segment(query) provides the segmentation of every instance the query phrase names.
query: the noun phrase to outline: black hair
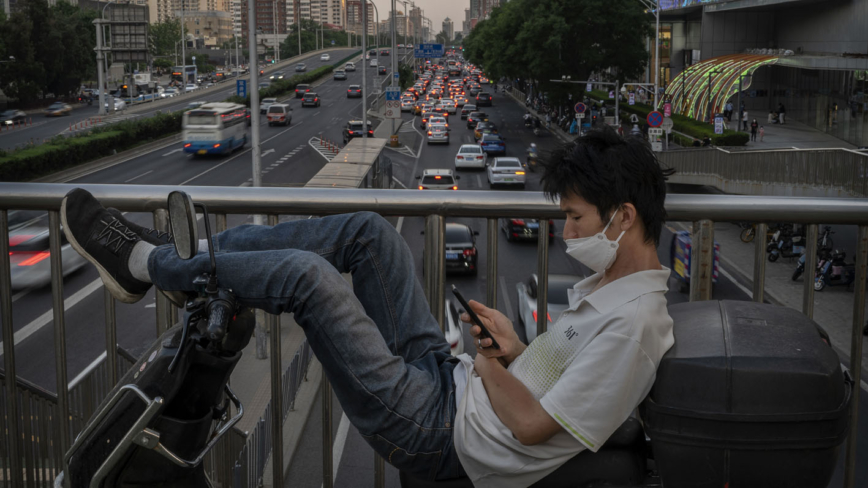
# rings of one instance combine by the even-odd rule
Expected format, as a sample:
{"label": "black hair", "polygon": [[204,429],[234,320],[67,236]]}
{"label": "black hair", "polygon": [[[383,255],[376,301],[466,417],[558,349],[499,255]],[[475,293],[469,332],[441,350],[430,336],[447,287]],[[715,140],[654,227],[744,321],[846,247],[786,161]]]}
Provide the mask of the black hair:
{"label": "black hair", "polygon": [[666,191],[666,178],[674,173],[674,169],[662,168],[648,143],[635,137],[623,138],[610,128],[594,130],[553,152],[543,163],[542,185],[545,196],[554,201],[572,192],[597,208],[601,220],[608,221],[612,212],[626,202],[634,205],[644,225],[645,242],[658,245],[663,224],[666,219],[665,201]]}

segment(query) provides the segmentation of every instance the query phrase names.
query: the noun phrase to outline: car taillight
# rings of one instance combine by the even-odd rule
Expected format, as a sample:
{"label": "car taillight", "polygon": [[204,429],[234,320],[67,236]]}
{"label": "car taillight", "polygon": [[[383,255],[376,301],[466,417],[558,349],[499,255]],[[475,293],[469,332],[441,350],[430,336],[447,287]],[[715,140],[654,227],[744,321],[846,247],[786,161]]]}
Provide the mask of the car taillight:
{"label": "car taillight", "polygon": [[525,224],[524,220],[522,219],[512,219],[511,222],[514,225],[524,226]]}
{"label": "car taillight", "polygon": [[184,144],[184,146],[185,148],[190,147],[193,145],[190,143],[186,143],[188,144]]}
{"label": "car taillight", "polygon": [[[532,313],[534,321],[535,322],[537,322],[537,312],[535,309]],[[547,318],[549,322],[553,322],[549,313],[547,313]]]}
{"label": "car taillight", "polygon": [[459,155],[455,158],[458,159],[463,160],[464,158],[464,157]]}
{"label": "car taillight", "polygon": [[483,159],[483,157],[481,156],[477,156],[476,159],[479,160]]}
{"label": "car taillight", "polygon": [[424,187],[420,185],[418,188],[420,190],[424,190]]}
{"label": "car taillight", "polygon": [[213,147],[216,148],[220,147],[220,146],[219,142],[218,144],[214,144]]}
{"label": "car taillight", "polygon": [[458,187],[457,186],[453,186],[452,189],[453,190],[458,190]]}
{"label": "car taillight", "polygon": [[442,178],[441,176],[435,176],[435,179],[438,180]]}
{"label": "car taillight", "polygon": [[[463,251],[463,255],[466,256],[475,256],[476,254],[476,249],[474,248],[470,248],[472,249],[466,249]],[[453,189],[457,189],[457,185],[456,187],[453,187]]]}
{"label": "car taillight", "polygon": [[523,171],[516,171],[515,174],[518,175],[525,175],[525,172]]}
{"label": "car taillight", "polygon": [[433,135],[433,134],[430,130],[428,133],[429,136]]}
{"label": "car taillight", "polygon": [[31,266],[36,264],[51,256],[49,251],[41,251],[39,252],[10,252],[9,255],[29,255],[32,256],[22,261],[17,264],[19,266]]}

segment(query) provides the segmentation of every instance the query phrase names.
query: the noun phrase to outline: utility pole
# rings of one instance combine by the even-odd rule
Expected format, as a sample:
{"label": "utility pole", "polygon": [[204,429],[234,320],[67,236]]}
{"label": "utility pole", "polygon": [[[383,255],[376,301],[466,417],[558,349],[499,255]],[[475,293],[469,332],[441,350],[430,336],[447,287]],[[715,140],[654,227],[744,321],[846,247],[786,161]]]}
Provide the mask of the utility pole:
{"label": "utility pole", "polygon": [[[252,163],[252,187],[262,187],[261,168],[261,149],[259,127],[259,121],[260,117],[259,104],[258,79],[259,73],[258,62],[256,66],[250,68],[250,85],[247,90],[250,95],[251,127]],[[251,60],[258,60],[257,54],[256,33],[256,23],[255,0],[248,0],[248,42]],[[255,215],[256,223],[261,226],[264,222],[261,215]],[[257,356],[259,357],[258,344],[257,342]]]}
{"label": "utility pole", "polygon": [[368,138],[367,123],[367,99],[368,95],[367,86],[367,71],[368,67],[365,62],[367,50],[367,0],[361,0],[362,10],[362,23],[363,27],[362,44],[362,100],[362,124],[363,138]]}
{"label": "utility pole", "polygon": [[[391,64],[392,76],[391,85],[393,88],[396,84],[396,76],[398,75],[397,66],[397,62],[398,52],[396,38],[397,40],[397,35],[396,31],[397,27],[396,10],[397,0],[392,0],[391,27],[391,39],[392,49]],[[395,119],[391,119],[391,134],[395,135]]]}
{"label": "utility pole", "polygon": [[104,81],[104,73],[105,55],[103,51],[103,29],[102,25],[103,19],[97,18],[93,22],[96,26],[96,40],[97,44],[96,48],[97,54],[97,69],[99,89],[98,101],[99,105],[98,110],[99,115],[106,115],[105,104],[106,101],[105,94],[106,83]]}
{"label": "utility pole", "polygon": [[[181,37],[182,57],[181,61],[182,69],[182,83],[183,89],[182,93],[186,93],[186,89],[188,81],[187,80],[186,55],[185,54],[186,43],[185,34],[184,11],[186,0],[182,0],[181,3],[182,8],[181,11]],[[252,2],[255,0],[250,0],[248,1]]]}

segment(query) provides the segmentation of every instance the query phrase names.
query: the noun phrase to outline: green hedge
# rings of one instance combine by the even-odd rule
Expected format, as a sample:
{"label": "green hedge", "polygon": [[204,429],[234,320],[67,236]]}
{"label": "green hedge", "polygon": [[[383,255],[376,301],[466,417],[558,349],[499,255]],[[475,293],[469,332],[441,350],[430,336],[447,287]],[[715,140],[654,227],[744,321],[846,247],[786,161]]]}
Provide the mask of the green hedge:
{"label": "green hedge", "polygon": [[[726,129],[722,135],[715,134],[713,125],[678,114],[670,116],[674,123],[674,130],[698,139],[702,139],[707,136],[711,138],[713,144],[717,146],[745,146],[749,141],[749,134],[742,132]],[[626,103],[619,103],[619,110],[628,114],[636,114],[643,122],[652,110],[652,106],[637,103],[631,106]],[[608,91],[595,90],[589,93],[589,97],[602,101],[609,102]]]}
{"label": "green hedge", "polygon": [[0,153],[0,181],[26,181],[69,168],[125,150],[142,143],[157,139],[181,131],[181,112],[157,114],[149,118],[129,120],[105,126],[94,128],[90,133],[67,137],[59,136],[44,144],[25,148],[9,153]]}

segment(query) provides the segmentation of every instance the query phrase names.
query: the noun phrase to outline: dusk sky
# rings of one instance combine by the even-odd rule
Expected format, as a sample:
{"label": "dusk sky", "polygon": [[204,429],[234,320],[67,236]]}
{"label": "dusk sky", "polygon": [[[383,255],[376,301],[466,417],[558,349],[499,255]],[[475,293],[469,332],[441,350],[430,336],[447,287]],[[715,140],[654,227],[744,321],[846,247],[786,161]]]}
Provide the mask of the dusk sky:
{"label": "dusk sky", "polygon": [[[425,16],[431,20],[433,27],[433,34],[439,33],[442,28],[442,23],[446,17],[450,17],[454,23],[454,28],[456,32],[461,31],[461,23],[464,19],[464,12],[465,8],[469,8],[470,0],[414,0],[415,5],[424,10]],[[380,20],[385,20],[389,17],[388,13],[391,9],[391,0],[373,0],[380,14]],[[404,11],[403,3],[397,1],[397,10]]]}

